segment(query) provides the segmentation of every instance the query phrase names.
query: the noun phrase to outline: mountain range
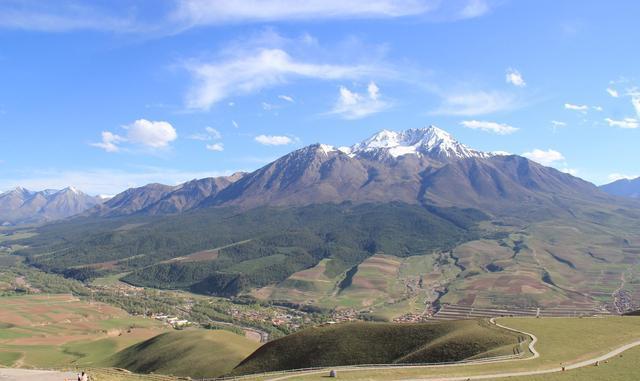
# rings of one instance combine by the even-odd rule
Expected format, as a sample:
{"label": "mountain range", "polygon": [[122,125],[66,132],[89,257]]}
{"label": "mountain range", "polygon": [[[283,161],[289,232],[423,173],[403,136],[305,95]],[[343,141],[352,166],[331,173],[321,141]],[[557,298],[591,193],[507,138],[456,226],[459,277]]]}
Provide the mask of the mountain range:
{"label": "mountain range", "polygon": [[114,274],[125,274],[121,280],[139,286],[182,289],[205,294],[246,297],[325,308],[357,308],[388,318],[406,312],[423,313],[432,307],[446,305],[469,307],[549,307],[585,311],[604,308],[617,313],[637,307],[633,301],[640,300],[640,204],[635,199],[616,196],[582,179],[518,156],[481,152],[466,146],[438,127],[430,127],[396,132],[386,130],[348,148],[314,144],[294,151],[253,172],[223,177],[194,180],[175,186],[153,184],[127,190],[67,221],[38,227],[17,252],[35,267],[83,280]]}
{"label": "mountain range", "polygon": [[58,190],[31,191],[20,187],[14,189],[0,194],[0,224],[5,226],[9,225],[29,223],[38,223],[55,220],[72,216],[78,214],[103,202],[103,198],[90,196],[72,187]]}
{"label": "mountain range", "polygon": [[98,216],[110,216],[138,214],[152,215],[178,213],[205,207],[239,206],[245,209],[263,205],[278,206],[304,205],[350,201],[356,203],[397,201],[412,204],[427,204],[468,208],[478,208],[499,214],[533,204],[544,207],[553,207],[563,195],[594,200],[604,200],[608,197],[595,186],[583,180],[515,155],[507,156],[481,152],[461,144],[446,132],[434,126],[397,132],[384,130],[364,141],[349,147],[334,147],[322,144],[314,144],[292,152],[251,173],[238,173],[232,176],[194,180],[175,187],[155,184],[127,190],[87,213]]}
{"label": "mountain range", "polygon": [[[605,195],[590,183],[515,155],[499,155],[475,150],[455,140],[450,134],[434,126],[412,129],[399,132],[384,130],[350,147],[335,147],[323,144],[314,144],[292,152],[251,173],[238,173],[224,177],[197,179],[175,186],[154,183],[127,190],[110,199],[89,196],[70,187],[62,191],[49,190],[34,192],[19,188],[0,195],[0,221],[6,224],[13,224],[49,221],[78,214],[106,217],[134,215],[160,215],[173,214],[210,206],[238,206],[250,208],[262,205],[307,205],[328,202],[381,202],[398,201],[413,204],[429,204],[479,208],[500,214],[534,203],[547,208],[557,195],[567,194],[589,198],[606,199]],[[600,187],[602,191],[613,195],[635,197],[640,195],[640,180],[622,180]]]}

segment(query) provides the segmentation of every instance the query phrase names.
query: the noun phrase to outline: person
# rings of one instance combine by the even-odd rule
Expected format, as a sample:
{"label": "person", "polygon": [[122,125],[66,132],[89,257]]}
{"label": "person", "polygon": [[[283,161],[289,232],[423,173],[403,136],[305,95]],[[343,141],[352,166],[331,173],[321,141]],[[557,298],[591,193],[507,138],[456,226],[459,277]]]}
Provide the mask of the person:
{"label": "person", "polygon": [[78,376],[77,380],[80,381],[88,381],[88,376],[83,370]]}

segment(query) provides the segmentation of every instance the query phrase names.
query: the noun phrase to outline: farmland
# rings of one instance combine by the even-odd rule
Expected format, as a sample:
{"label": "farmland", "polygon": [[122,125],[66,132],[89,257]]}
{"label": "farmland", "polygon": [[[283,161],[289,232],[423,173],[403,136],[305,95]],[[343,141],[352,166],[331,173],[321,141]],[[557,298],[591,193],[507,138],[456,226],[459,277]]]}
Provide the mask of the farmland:
{"label": "farmland", "polygon": [[77,366],[86,366],[97,363],[116,352],[137,342],[147,339],[165,331],[165,327],[153,320],[129,316],[126,312],[114,307],[100,303],[88,303],[69,295],[27,295],[29,296],[3,297],[0,301],[3,307],[0,311],[0,365],[43,368],[57,368]]}

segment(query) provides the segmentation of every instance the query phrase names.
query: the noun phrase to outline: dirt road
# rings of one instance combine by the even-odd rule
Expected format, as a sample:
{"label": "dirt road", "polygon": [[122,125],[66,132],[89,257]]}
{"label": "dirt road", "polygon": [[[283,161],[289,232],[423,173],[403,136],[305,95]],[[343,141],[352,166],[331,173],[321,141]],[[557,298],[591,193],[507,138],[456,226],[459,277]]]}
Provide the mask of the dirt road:
{"label": "dirt road", "polygon": [[76,380],[78,374],[71,372],[45,371],[46,370],[33,370],[9,368],[0,368],[0,381],[31,381],[35,380],[42,381],[63,381],[67,380],[69,381]]}

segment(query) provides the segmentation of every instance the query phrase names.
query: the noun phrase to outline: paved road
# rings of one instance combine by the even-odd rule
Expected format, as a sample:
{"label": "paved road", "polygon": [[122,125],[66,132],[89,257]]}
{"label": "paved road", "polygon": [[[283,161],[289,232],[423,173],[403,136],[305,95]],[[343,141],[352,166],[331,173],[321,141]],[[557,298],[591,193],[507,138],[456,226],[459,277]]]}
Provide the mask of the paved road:
{"label": "paved road", "polygon": [[[506,372],[482,375],[470,376],[446,377],[434,377],[407,379],[403,378],[403,381],[457,381],[480,380],[527,376],[546,374],[560,372],[564,370],[560,367],[537,370],[516,372]],[[593,366],[597,362],[602,362],[616,356],[625,351],[640,345],[640,340],[624,345],[603,355],[590,359],[571,364],[565,366],[565,370],[571,370],[589,366]],[[534,359],[541,356],[534,347],[538,340],[533,334],[507,327],[495,322],[495,320],[491,319],[492,323],[502,328],[529,336],[531,340],[529,348],[533,356],[518,360],[500,360],[489,362],[493,363],[505,361],[521,361]],[[338,372],[343,371],[355,371],[393,369],[420,368],[431,368],[468,365],[477,365],[477,363],[469,362],[469,363],[453,365],[413,366],[385,367],[385,368],[376,367],[366,368],[338,368]],[[278,381],[302,376],[318,374],[328,374],[329,369],[322,371],[316,371],[305,373],[294,374],[268,379],[268,381]]]}
{"label": "paved road", "polygon": [[21,369],[7,368],[0,368],[0,381],[31,381],[35,380],[40,381],[55,381],[76,380],[78,374],[71,372],[60,372],[56,371],[34,370]]}

